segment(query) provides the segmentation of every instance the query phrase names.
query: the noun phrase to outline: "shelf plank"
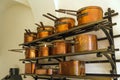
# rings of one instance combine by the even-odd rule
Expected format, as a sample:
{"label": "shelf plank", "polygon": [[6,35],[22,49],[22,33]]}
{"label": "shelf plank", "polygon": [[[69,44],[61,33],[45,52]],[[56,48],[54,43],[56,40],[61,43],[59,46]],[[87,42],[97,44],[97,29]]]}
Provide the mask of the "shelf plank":
{"label": "shelf plank", "polygon": [[[84,61],[86,65],[87,64],[96,63],[94,64],[98,63],[96,64],[101,63],[103,64],[104,63],[109,63],[109,60],[94,60],[90,61]],[[38,63],[43,66],[50,65],[59,65],[59,62],[46,62],[42,63]],[[116,62],[120,63],[120,59],[116,59]]]}
{"label": "shelf plank", "polygon": [[106,54],[111,52],[111,50],[105,49],[98,49],[100,50],[95,50],[87,51],[83,51],[75,53],[70,53],[59,55],[54,55],[42,57],[38,57],[29,59],[20,59],[20,61],[28,61],[32,60],[33,61],[41,59],[55,58],[60,58],[70,56],[83,55],[93,54],[100,53],[106,53]]}
{"label": "shelf plank", "polygon": [[99,73],[94,74],[90,73],[86,73],[86,75],[84,76],[75,76],[61,75],[44,75],[30,74],[22,74],[20,75],[33,76],[35,77],[36,76],[39,78],[44,78],[48,79],[52,77],[55,78],[72,78],[85,79],[90,79],[94,77],[106,77],[111,78],[116,77],[116,78],[120,77],[120,74],[97,74]]}
{"label": "shelf plank", "polygon": [[75,27],[66,31],[60,33],[56,33],[43,38],[37,39],[33,41],[25,43],[19,44],[21,46],[27,46],[31,45],[29,46],[38,44],[43,41],[44,41],[48,42],[53,40],[60,39],[67,37],[73,36],[79,34],[92,31],[94,30],[96,25],[101,24],[99,23],[107,22],[107,20],[106,19],[102,19],[102,20],[97,21],[87,24]]}

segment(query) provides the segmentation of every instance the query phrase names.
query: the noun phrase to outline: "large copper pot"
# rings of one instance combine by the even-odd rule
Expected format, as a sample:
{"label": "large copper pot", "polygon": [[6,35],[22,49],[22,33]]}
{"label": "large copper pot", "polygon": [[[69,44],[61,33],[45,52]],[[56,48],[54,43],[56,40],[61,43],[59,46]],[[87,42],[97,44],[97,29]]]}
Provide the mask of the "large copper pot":
{"label": "large copper pot", "polygon": [[60,74],[65,75],[77,75],[84,76],[85,74],[85,63],[82,61],[66,61],[64,62],[60,62],[59,66],[60,68]]}
{"label": "large copper pot", "polygon": [[48,36],[52,34],[52,32],[47,30],[41,30],[43,31],[38,31],[37,34],[37,38],[43,38]]}
{"label": "large copper pot", "polygon": [[36,33],[32,33],[28,34],[29,33],[24,33],[24,42],[30,42],[36,39]]}
{"label": "large copper pot", "polygon": [[35,73],[35,64],[33,63],[25,63],[25,73],[27,74],[31,74]]}
{"label": "large copper pot", "polygon": [[84,7],[76,11],[74,10],[68,10],[64,9],[54,10],[57,12],[68,14],[73,15],[77,17],[78,25],[86,24],[89,23],[100,20],[103,18],[103,11],[101,7],[97,6],[86,6],[88,7]]}
{"label": "large copper pot", "polygon": [[38,57],[47,56],[51,55],[50,54],[50,50],[51,44],[47,43],[43,43],[39,45]]}
{"label": "large copper pot", "polygon": [[103,11],[101,7],[95,6],[87,6],[89,7],[85,7],[77,11],[78,17],[77,15],[78,25],[80,25],[92,22],[99,20],[101,20],[103,17]]}
{"label": "large copper pot", "polygon": [[29,48],[25,48],[25,58],[34,58],[38,56],[38,55],[37,51],[35,47],[31,47]]}
{"label": "large copper pot", "polygon": [[70,53],[72,49],[71,50],[72,46],[71,48],[71,43],[69,43],[64,40],[55,40],[57,41],[53,41],[52,54],[52,55],[63,54]]}
{"label": "large copper pot", "polygon": [[98,46],[97,45],[97,39],[96,35],[88,34],[84,34],[76,36],[75,41],[75,52],[84,51],[97,50]]}

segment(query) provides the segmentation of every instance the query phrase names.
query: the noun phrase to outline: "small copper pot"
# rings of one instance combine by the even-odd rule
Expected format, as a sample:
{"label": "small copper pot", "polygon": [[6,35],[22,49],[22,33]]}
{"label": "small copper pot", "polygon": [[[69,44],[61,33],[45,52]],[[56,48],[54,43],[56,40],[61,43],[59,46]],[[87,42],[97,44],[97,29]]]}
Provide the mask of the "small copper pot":
{"label": "small copper pot", "polygon": [[52,32],[47,30],[44,30],[37,32],[37,38],[43,38],[48,36],[52,34]]}
{"label": "small copper pot", "polygon": [[32,33],[28,34],[29,33],[24,33],[24,42],[30,42],[36,39],[36,33]]}
{"label": "small copper pot", "polygon": [[63,75],[73,75],[71,76],[76,75],[79,76],[77,75],[84,76],[85,76],[85,63],[83,61],[79,61],[75,60],[77,61],[69,61],[61,62],[59,63],[60,71],[59,73]]}
{"label": "small copper pot", "polygon": [[53,35],[54,31],[55,31],[53,26],[46,26],[48,25],[44,26],[44,28],[39,26],[38,28],[37,26],[37,30],[38,32],[41,31],[46,30],[52,32]]}
{"label": "small copper pot", "polygon": [[72,49],[71,44],[72,43],[67,42],[64,40],[57,40],[52,42],[53,44],[52,51],[52,55],[62,54],[71,53],[72,51],[71,47]]}
{"label": "small copper pot", "polygon": [[84,51],[97,50],[98,46],[97,43],[97,39],[96,35],[88,34],[84,34],[76,36],[75,41],[75,52]]}
{"label": "small copper pot", "polygon": [[47,43],[43,43],[39,45],[38,57],[47,56],[49,56],[50,52],[50,50],[51,44]]}
{"label": "small copper pot", "polygon": [[56,33],[63,32],[69,30],[69,25],[71,24],[64,22],[58,22],[60,23],[56,23],[55,26],[56,27],[55,31]]}
{"label": "small copper pot", "polygon": [[26,60],[28,58],[34,58],[38,56],[38,55],[37,51],[35,47],[31,47],[29,48],[25,48],[25,56]]}
{"label": "small copper pot", "polygon": [[52,69],[36,69],[35,72],[35,74],[44,75],[52,75],[53,74]]}
{"label": "small copper pot", "polygon": [[25,73],[27,74],[31,74],[35,73],[35,64],[33,63],[25,63]]}
{"label": "small copper pot", "polygon": [[101,7],[95,6],[87,6],[89,7],[85,7],[77,11],[78,17],[77,15],[78,25],[80,25],[92,22],[100,20],[103,18],[103,11]]}
{"label": "small copper pot", "polygon": [[69,29],[74,27],[75,25],[75,19],[70,17],[62,17],[60,18],[59,18],[55,21],[56,23],[61,22],[69,23],[70,25],[69,24]]}

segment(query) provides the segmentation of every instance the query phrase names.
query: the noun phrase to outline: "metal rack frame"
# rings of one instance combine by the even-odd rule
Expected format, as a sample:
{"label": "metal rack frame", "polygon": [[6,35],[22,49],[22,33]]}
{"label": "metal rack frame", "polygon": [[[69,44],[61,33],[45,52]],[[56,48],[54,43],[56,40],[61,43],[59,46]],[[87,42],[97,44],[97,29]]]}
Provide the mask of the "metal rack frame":
{"label": "metal rack frame", "polygon": [[[107,76],[112,77],[115,79],[113,80],[117,80],[117,77],[120,77],[120,75],[117,74],[116,67],[116,62],[120,60],[116,60],[115,55],[115,51],[117,51],[120,49],[115,49],[114,44],[114,38],[119,37],[120,37],[120,35],[113,35],[113,30],[112,26],[116,25],[116,23],[112,23],[112,17],[118,15],[118,13],[114,13],[116,12],[110,8],[107,9],[109,10],[105,13],[105,17],[102,17],[105,19],[101,20],[91,23],[75,27],[67,31],[66,31],[59,33],[54,34],[47,37],[35,40],[31,42],[21,44],[19,45],[24,47],[26,46],[30,47],[28,46],[35,46],[45,41],[45,42],[49,42],[53,40],[61,39],[65,39],[67,37],[73,36],[79,34],[81,34],[87,32],[94,31],[98,31],[100,29],[105,33],[106,37],[100,38],[99,37],[98,41],[102,40],[106,40],[105,39],[109,41],[109,45],[110,45],[108,49],[103,49],[90,51],[86,51],[75,53],[73,55],[73,53],[61,55],[53,55],[45,57],[40,57],[29,59],[21,59],[19,60],[24,62],[27,61],[29,62],[36,61],[36,64],[38,64],[38,60],[43,59],[47,59],[45,58],[49,59],[54,58],[58,60],[59,61],[60,61],[59,58],[63,58],[63,61],[67,60],[65,58],[68,56],[82,55],[95,54],[96,54],[98,58],[99,57],[102,55],[104,55],[107,59],[108,60],[92,61],[86,61],[86,63],[93,63],[102,62],[100,63],[105,62],[109,62],[111,64],[112,70],[110,70],[111,74],[87,74],[85,75],[92,76],[90,75],[95,76]],[[21,74],[23,75],[27,75],[34,76],[32,77],[36,80],[39,78],[42,78],[42,76],[33,74]],[[58,80],[67,80],[66,79],[66,77],[72,77],[70,76],[65,76],[61,75],[63,76],[59,76],[60,79],[61,77],[63,78]],[[51,77],[47,80],[53,80],[53,77],[55,77],[55,75],[53,76],[53,75],[48,77]],[[48,64],[43,64],[46,65],[50,65],[53,63],[46,63]],[[55,63],[56,65],[59,63]],[[74,76],[74,78],[76,77],[78,76]],[[48,75],[44,76],[47,77],[47,76]],[[55,79],[57,80],[59,79]],[[111,55],[108,55],[109,54]],[[54,66],[54,63],[53,64]]]}

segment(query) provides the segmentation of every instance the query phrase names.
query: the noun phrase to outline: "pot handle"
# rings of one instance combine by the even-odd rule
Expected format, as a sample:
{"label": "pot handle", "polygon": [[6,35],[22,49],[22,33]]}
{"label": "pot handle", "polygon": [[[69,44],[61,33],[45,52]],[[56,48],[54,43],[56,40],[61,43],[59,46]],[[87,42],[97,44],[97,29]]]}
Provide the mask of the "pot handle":
{"label": "pot handle", "polygon": [[72,12],[76,12],[78,11],[73,10],[61,9],[59,9],[59,11],[63,11]]}
{"label": "pot handle", "polygon": [[57,21],[56,20],[44,14],[43,15],[43,16],[53,21]]}
{"label": "pot handle", "polygon": [[46,14],[58,20],[58,19],[60,19],[55,16],[49,13]]}
{"label": "pot handle", "polygon": [[35,23],[35,25],[38,25],[36,26],[41,27],[39,24]]}
{"label": "pot handle", "polygon": [[79,14],[78,13],[77,18],[80,18],[89,14],[88,13],[87,11],[86,13]]}
{"label": "pot handle", "polygon": [[25,29],[26,32],[29,36],[29,33],[27,29]]}
{"label": "pot handle", "polygon": [[42,27],[44,31],[45,29],[45,28],[42,21],[41,23],[40,21],[40,23]]}
{"label": "pot handle", "polygon": [[71,13],[66,11],[54,10],[57,12],[67,14],[75,16],[77,16],[77,14]]}

